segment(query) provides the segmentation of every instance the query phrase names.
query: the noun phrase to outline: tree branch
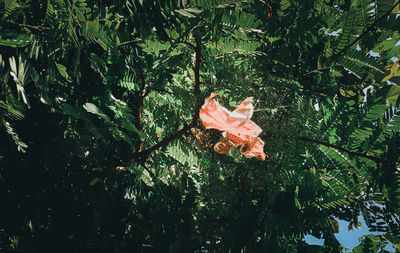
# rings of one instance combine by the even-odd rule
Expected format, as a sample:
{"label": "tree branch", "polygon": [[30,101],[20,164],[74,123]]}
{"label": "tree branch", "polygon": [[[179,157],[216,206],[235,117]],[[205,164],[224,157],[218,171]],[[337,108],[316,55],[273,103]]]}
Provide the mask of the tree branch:
{"label": "tree branch", "polygon": [[[135,124],[136,128],[140,131],[143,129],[142,122],[142,110],[144,102],[145,97],[149,94],[149,91],[147,91],[146,78],[144,73],[138,62],[137,62],[133,59],[132,58],[131,62],[133,66],[134,70],[131,71],[136,71],[140,81],[140,92],[136,109],[135,114],[136,123]],[[137,143],[136,146],[136,152],[140,152],[142,148],[143,144],[143,142],[140,135]],[[128,58],[130,54],[124,47],[120,46],[118,48],[121,53],[122,54]]]}
{"label": "tree branch", "polygon": [[200,69],[202,57],[201,54],[201,40],[199,36],[195,36],[196,43],[195,48],[195,55],[194,72],[195,78],[194,87],[195,107],[192,118],[191,122],[185,126],[175,133],[165,138],[158,143],[148,149],[139,151],[132,154],[126,158],[126,162],[133,160],[141,160],[146,158],[149,154],[158,149],[167,145],[176,139],[181,136],[187,131],[194,126],[195,126],[199,118],[200,102],[199,96],[200,94]]}
{"label": "tree branch", "polygon": [[[138,103],[137,105],[135,119],[136,117],[136,128],[141,132],[143,128],[142,123],[142,110],[145,98],[148,94],[146,91],[147,86],[146,85],[145,75],[144,74],[138,63],[134,60],[132,60],[134,66],[138,74],[141,83],[140,92]],[[142,148],[143,144],[142,138],[139,136],[138,142],[136,148],[136,152],[140,152]]]}
{"label": "tree branch", "polygon": [[187,45],[194,50],[196,50],[196,45],[195,47],[192,43],[185,41],[179,41],[179,43],[186,44]]}
{"label": "tree branch", "polygon": [[383,163],[384,161],[376,157],[368,155],[368,154],[356,152],[350,150],[337,145],[332,144],[317,140],[311,139],[304,137],[285,136],[269,135],[264,135],[260,138],[279,139],[285,139],[301,141],[305,142],[309,142],[326,146],[327,147],[336,149],[347,153],[352,155],[369,159],[377,163]]}
{"label": "tree branch", "polygon": [[146,166],[143,164],[142,165],[143,167],[148,173],[152,180],[153,178],[153,180],[156,179],[156,177],[154,173]]}
{"label": "tree branch", "polygon": [[0,21],[0,23],[6,24],[18,27],[25,28],[42,31],[44,30],[48,30],[52,29],[50,27],[42,26],[36,26],[24,24],[17,23],[9,21]]}
{"label": "tree branch", "polygon": [[353,46],[367,34],[373,29],[375,25],[379,22],[385,17],[390,14],[395,7],[400,4],[400,0],[399,0],[392,6],[393,7],[389,10],[379,18],[375,20],[375,22],[370,26],[359,36],[352,42],[341,50],[339,53],[333,55],[332,58],[335,58],[344,54],[347,50]]}

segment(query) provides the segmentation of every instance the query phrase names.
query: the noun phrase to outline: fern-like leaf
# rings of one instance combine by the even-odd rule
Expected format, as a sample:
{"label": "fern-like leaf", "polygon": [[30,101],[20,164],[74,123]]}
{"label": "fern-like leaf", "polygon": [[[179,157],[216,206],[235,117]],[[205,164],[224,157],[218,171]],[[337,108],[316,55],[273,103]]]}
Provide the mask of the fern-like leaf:
{"label": "fern-like leaf", "polygon": [[191,7],[193,7],[205,10],[206,9],[210,9],[219,8],[230,5],[238,3],[242,1],[243,0],[194,0],[190,2]]}
{"label": "fern-like leaf", "polygon": [[17,146],[18,151],[25,153],[26,152],[27,144],[20,140],[19,136],[18,135],[15,131],[11,124],[8,122],[3,120],[3,124],[5,128],[7,133],[10,135],[14,142]]}
{"label": "fern-like leaf", "polygon": [[229,13],[225,12],[221,18],[221,22],[226,25],[233,27],[237,26],[238,27],[247,28],[251,28],[255,29],[259,27],[261,23],[261,21],[259,21],[255,15],[250,14],[243,12],[239,12]]}
{"label": "fern-like leaf", "polygon": [[157,40],[145,40],[144,42],[139,44],[143,49],[143,51],[151,55],[154,55],[159,56],[160,53],[169,49],[170,48],[170,44],[169,42],[163,43]]}
{"label": "fern-like leaf", "polygon": [[62,27],[60,26],[67,22],[69,17],[65,1],[61,0],[47,0],[47,7],[46,11],[45,16],[46,23],[53,25],[58,25],[57,29]]}
{"label": "fern-like leaf", "polygon": [[364,72],[364,70],[357,64],[353,61],[350,60],[346,58],[341,58],[338,63],[342,66],[343,66],[346,71],[352,74],[358,78],[359,79],[361,79]]}
{"label": "fern-like leaf", "polygon": [[179,141],[177,141],[167,147],[167,154],[183,165],[185,166],[192,167],[199,167],[199,164],[198,157],[191,151]]}
{"label": "fern-like leaf", "polygon": [[23,47],[29,44],[32,40],[32,35],[27,34],[23,33],[19,33],[3,31],[1,35],[0,36],[0,45],[4,46],[17,47]]}
{"label": "fern-like leaf", "polygon": [[9,60],[10,66],[11,72],[10,70],[10,75],[12,76],[17,88],[19,98],[20,97],[23,101],[29,108],[29,104],[28,99],[26,95],[24,86],[25,86],[32,71],[32,67],[24,58],[22,54],[20,54],[17,59],[15,57],[11,57]]}
{"label": "fern-like leaf", "polygon": [[378,61],[373,57],[369,55],[364,55],[359,51],[351,49],[350,49],[346,51],[346,55],[343,56],[344,58],[357,64],[363,66],[373,69],[383,74],[386,73],[381,70],[381,67]]}
{"label": "fern-like leaf", "polygon": [[108,46],[112,46],[113,42],[107,31],[103,26],[98,20],[93,20],[95,21],[88,21],[84,23],[81,29],[81,32],[83,36],[87,39],[92,42],[97,43],[105,50],[107,50]]}
{"label": "fern-like leaf", "polygon": [[24,114],[19,110],[14,108],[10,105],[8,103],[8,105],[2,101],[0,101],[0,117],[2,114],[4,115],[11,120],[16,121],[20,120],[24,118]]}
{"label": "fern-like leaf", "polygon": [[351,189],[349,188],[342,175],[337,172],[328,172],[320,177],[322,184],[327,188],[330,193],[326,197],[325,199],[321,201],[320,205],[325,208],[337,208],[337,207],[350,204],[349,199],[353,194]]}
{"label": "fern-like leaf", "polygon": [[386,111],[385,115],[384,116],[384,120],[387,126],[386,129],[386,131],[392,132],[393,131],[400,131],[400,108],[398,107],[389,107]]}
{"label": "fern-like leaf", "polygon": [[123,87],[131,91],[139,91],[139,86],[135,80],[135,78],[132,74],[128,73],[126,73],[123,78],[123,79],[118,82],[117,85],[121,87]]}
{"label": "fern-like leaf", "polygon": [[212,44],[209,45],[210,50],[212,55],[214,55],[219,58],[229,54],[235,53],[244,54],[254,53],[255,51],[260,45],[258,42],[252,41],[247,41],[228,39],[226,38],[219,41],[218,41],[216,45]]}
{"label": "fern-like leaf", "polygon": [[338,53],[344,48],[351,42],[351,39],[354,34],[354,31],[358,31],[356,22],[357,20],[355,11],[350,11],[350,12],[346,14],[345,19],[344,26],[341,33],[336,49],[335,48],[335,53]]}
{"label": "fern-like leaf", "polygon": [[14,10],[20,7],[20,4],[16,1],[18,0],[4,0],[0,2],[0,19],[4,19],[8,17]]}
{"label": "fern-like leaf", "polygon": [[350,44],[353,39],[357,36],[359,36],[362,31],[367,29],[373,22],[373,6],[371,0],[360,0],[355,2],[351,8],[349,12],[344,15],[344,22],[342,27],[342,31],[339,37],[335,51],[335,54],[337,54],[343,50],[346,46]]}

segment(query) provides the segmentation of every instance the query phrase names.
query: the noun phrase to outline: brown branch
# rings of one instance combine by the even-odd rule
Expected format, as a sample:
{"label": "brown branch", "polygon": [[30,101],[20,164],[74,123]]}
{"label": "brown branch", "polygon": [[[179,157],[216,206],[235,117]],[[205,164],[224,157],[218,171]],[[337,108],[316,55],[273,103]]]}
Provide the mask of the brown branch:
{"label": "brown branch", "polygon": [[260,138],[279,139],[285,139],[309,142],[322,145],[342,151],[352,155],[369,159],[377,163],[383,163],[384,161],[376,157],[368,155],[368,154],[356,152],[350,150],[337,145],[332,144],[317,140],[311,139],[304,137],[285,136],[269,135],[264,135]]}
{"label": "brown branch", "polygon": [[[132,60],[132,61],[137,72],[141,83],[139,100],[137,105],[136,112],[136,128],[141,132],[143,128],[142,123],[142,110],[145,98],[148,94],[146,91],[146,83],[145,76],[142,70],[139,65],[136,61]],[[143,144],[142,138],[139,136],[138,142],[136,148],[136,152],[140,152],[142,148]]]}
{"label": "brown branch", "polygon": [[199,118],[200,102],[199,96],[200,92],[200,68],[202,59],[201,52],[201,40],[199,36],[195,36],[196,43],[195,48],[195,54],[194,73],[195,77],[194,88],[193,93],[194,91],[195,103],[195,110],[194,110],[191,122],[175,133],[165,138],[158,143],[147,149],[136,152],[127,157],[124,162],[127,162],[133,160],[141,160],[146,159],[149,154],[158,149],[167,145],[182,135],[191,128],[196,125]]}
{"label": "brown branch", "polygon": [[399,0],[392,6],[393,7],[389,10],[379,18],[375,20],[375,22],[370,26],[359,36],[352,42],[344,48],[338,53],[332,56],[332,58],[335,58],[344,54],[347,50],[353,46],[360,40],[368,33],[373,29],[375,25],[379,22],[385,17],[390,14],[395,7],[400,4],[400,0]]}
{"label": "brown branch", "polygon": [[17,23],[9,21],[0,21],[2,23],[11,25],[23,28],[25,28],[37,30],[43,31],[44,30],[48,30],[52,29],[50,27],[42,26],[36,26],[24,24]]}
{"label": "brown branch", "polygon": [[[134,71],[136,71],[139,78],[141,84],[137,107],[136,106],[135,117],[136,121],[135,126],[140,132],[143,128],[142,123],[142,110],[144,102],[145,97],[149,94],[150,91],[147,91],[146,78],[142,69],[139,64],[139,63],[132,59],[132,63],[134,68]],[[140,152],[142,148],[143,144],[143,142],[140,135],[137,143],[136,146],[136,152]],[[121,54],[127,57],[131,54],[124,48],[120,46],[120,47],[117,48],[120,50]]]}

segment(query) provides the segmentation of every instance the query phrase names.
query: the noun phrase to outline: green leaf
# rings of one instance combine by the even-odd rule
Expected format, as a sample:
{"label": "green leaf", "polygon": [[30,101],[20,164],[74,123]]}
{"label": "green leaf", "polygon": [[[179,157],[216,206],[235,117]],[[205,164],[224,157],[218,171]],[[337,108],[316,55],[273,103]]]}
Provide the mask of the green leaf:
{"label": "green leaf", "polygon": [[10,69],[11,67],[10,75],[12,76],[17,88],[18,95],[28,107],[29,109],[30,105],[25,91],[25,86],[27,82],[32,69],[23,56],[24,55],[19,55],[17,61],[14,56],[10,58],[9,57]]}
{"label": "green leaf", "polygon": [[85,103],[83,106],[83,107],[86,111],[97,115],[106,120],[110,120],[108,116],[98,107],[92,103]]}
{"label": "green leaf", "polygon": [[189,12],[198,14],[204,12],[202,10],[195,8],[188,8],[184,9],[184,10]]}
{"label": "green leaf", "polygon": [[396,33],[392,38],[389,38],[379,44],[374,50],[375,51],[379,51],[376,49],[380,49],[386,52],[386,57],[389,59],[396,56],[400,56],[400,45],[396,45],[400,39],[400,35]]}
{"label": "green leaf", "polygon": [[392,85],[389,90],[386,96],[386,100],[389,101],[390,104],[394,106],[394,104],[395,106],[398,99],[399,94],[400,96],[400,85]]}
{"label": "green leaf", "polygon": [[175,10],[176,12],[180,14],[189,18],[195,18],[196,16],[190,12],[189,13],[188,9],[182,9],[178,10]]}
{"label": "green leaf", "polygon": [[56,62],[56,66],[58,70],[62,77],[66,78],[65,79],[70,81],[69,76],[66,70],[66,67],[64,65],[58,64]]}
{"label": "green leaf", "polygon": [[18,151],[25,153],[28,146],[25,142],[21,141],[18,135],[15,131],[13,127],[9,122],[5,121],[3,121],[3,124],[6,129],[7,133],[11,136],[14,142],[17,146]]}
{"label": "green leaf", "polygon": [[[16,34],[4,32],[4,35],[1,36],[0,37],[0,45],[5,46],[15,47],[15,48],[19,47],[23,47],[29,44],[32,40],[32,36],[28,34]],[[13,38],[11,38],[9,37],[13,36]],[[5,34],[8,38],[4,38],[6,37]]]}

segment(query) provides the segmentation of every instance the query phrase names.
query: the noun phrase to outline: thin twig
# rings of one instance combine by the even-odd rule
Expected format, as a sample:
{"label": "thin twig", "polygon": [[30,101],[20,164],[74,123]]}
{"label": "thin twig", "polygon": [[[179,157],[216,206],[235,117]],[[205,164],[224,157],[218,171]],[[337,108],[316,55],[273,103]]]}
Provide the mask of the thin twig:
{"label": "thin twig", "polygon": [[10,24],[8,25],[18,26],[18,27],[31,29],[43,31],[41,30],[48,30],[52,29],[50,27],[42,26],[36,26],[24,24],[17,23],[9,21],[1,21],[1,23]]}
{"label": "thin twig", "polygon": [[326,67],[322,68],[319,68],[305,73],[300,76],[306,76],[310,74],[315,73],[321,72],[325,70],[330,70],[330,67]]}
{"label": "thin twig", "polygon": [[146,166],[144,165],[146,164],[142,164],[143,168],[147,171],[149,175],[152,179],[156,179],[156,177],[152,171]]}
{"label": "thin twig", "polygon": [[146,96],[150,94],[151,90],[152,91],[160,93],[166,93],[172,95],[176,94],[175,93],[170,91],[168,91],[164,89],[160,89],[151,87],[152,88],[148,88],[145,95],[146,95]]}
{"label": "thin twig", "polygon": [[[141,132],[143,128],[142,123],[142,110],[144,102],[144,100],[148,93],[146,91],[146,83],[145,76],[143,72],[138,63],[134,60],[132,60],[132,61],[137,72],[141,83],[140,92],[140,94],[136,110],[136,128]],[[143,144],[142,138],[139,135],[138,140],[137,146],[136,148],[137,152],[140,152],[142,148]]]}
{"label": "thin twig", "polygon": [[[134,69],[134,71],[136,71],[138,76],[140,80],[141,87],[140,88],[140,93],[135,113],[136,122],[135,124],[136,128],[140,131],[143,129],[142,122],[142,110],[144,102],[145,97],[149,94],[150,91],[147,91],[146,78],[144,73],[138,62],[137,62],[133,59],[132,58],[132,62]],[[138,141],[136,145],[136,152],[140,152],[142,148],[143,144],[143,142],[140,136],[139,135],[138,140]],[[130,54],[124,47],[120,46],[118,48],[123,55],[125,56],[129,56]]]}
{"label": "thin twig", "polygon": [[383,163],[384,161],[376,157],[368,155],[368,154],[356,152],[350,150],[337,145],[332,144],[317,140],[311,139],[304,137],[285,136],[269,135],[264,135],[260,138],[279,139],[285,139],[301,141],[314,143],[322,145],[339,150],[345,152],[354,156],[363,157],[371,160],[377,163]]}
{"label": "thin twig", "polygon": [[375,20],[375,22],[370,26],[359,36],[352,42],[341,50],[339,53],[333,55],[332,58],[335,58],[344,54],[347,50],[353,46],[360,40],[369,32],[373,29],[375,25],[379,22],[385,17],[390,14],[395,7],[400,4],[400,0],[399,0],[392,6],[393,7],[389,10],[379,18]]}
{"label": "thin twig", "polygon": [[154,151],[162,147],[166,146],[173,141],[182,135],[191,128],[196,125],[199,118],[200,102],[199,96],[200,94],[200,69],[202,57],[201,54],[201,40],[199,36],[195,36],[196,43],[195,48],[195,56],[194,71],[195,79],[194,86],[195,108],[191,122],[175,133],[165,138],[158,143],[147,149],[142,151],[136,152],[127,157],[126,162],[133,160],[141,160],[146,158],[150,154]]}
{"label": "thin twig", "polygon": [[186,44],[187,45],[194,50],[196,50],[196,46],[189,42],[185,41],[179,41],[179,43]]}

